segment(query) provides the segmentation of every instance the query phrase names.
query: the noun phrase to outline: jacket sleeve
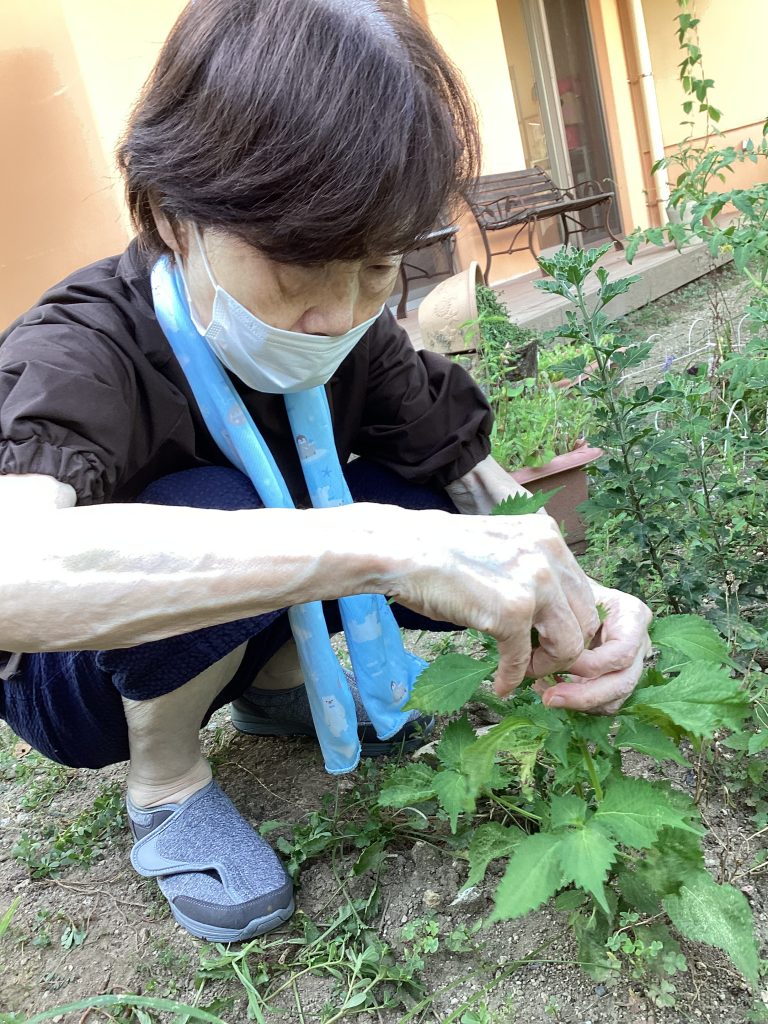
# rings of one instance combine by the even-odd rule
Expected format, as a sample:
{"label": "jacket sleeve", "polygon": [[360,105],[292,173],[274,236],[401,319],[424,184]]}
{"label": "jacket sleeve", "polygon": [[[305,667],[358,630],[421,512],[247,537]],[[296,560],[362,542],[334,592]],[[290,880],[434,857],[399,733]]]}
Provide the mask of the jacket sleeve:
{"label": "jacket sleeve", "polygon": [[386,310],[369,336],[370,355],[368,387],[361,425],[354,447],[355,452],[389,467],[403,477],[414,482],[445,486],[468,472],[489,454],[492,412],[481,390],[464,369],[443,356],[424,350],[417,352],[390,312]]}
{"label": "jacket sleeve", "polygon": [[[53,304],[36,307],[9,328],[0,346],[0,474],[46,474],[74,487],[80,504],[95,504],[109,499],[127,455],[135,416],[136,392],[133,368],[112,338],[113,325],[90,305],[65,306]],[[119,316],[114,317],[114,332],[128,333]]]}

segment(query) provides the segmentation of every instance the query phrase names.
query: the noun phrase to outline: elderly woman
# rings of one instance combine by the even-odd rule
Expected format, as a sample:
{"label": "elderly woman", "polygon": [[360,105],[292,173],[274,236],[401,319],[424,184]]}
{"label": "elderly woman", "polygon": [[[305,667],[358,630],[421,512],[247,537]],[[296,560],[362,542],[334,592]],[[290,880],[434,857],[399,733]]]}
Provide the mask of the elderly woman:
{"label": "elderly woman", "polygon": [[[416,352],[385,306],[401,258],[476,171],[478,153],[472,109],[457,74],[430,36],[397,0],[201,0],[186,7],[169,37],[130,121],[119,155],[138,236],[123,253],[69,275],[5,332],[0,349],[0,497],[6,540],[0,584],[0,646],[5,652],[0,711],[12,729],[49,758],[71,766],[98,767],[130,759],[127,801],[137,870],[157,878],[176,918],[195,935],[226,940],[245,939],[283,922],[293,910],[292,887],[277,857],[217,787],[199,746],[199,729],[214,710],[232,701],[235,726],[256,735],[313,735],[322,727],[339,771],[355,766],[359,746],[370,755],[413,744],[431,722],[400,711],[415,671],[402,650],[391,655],[411,676],[385,684],[347,680],[328,668],[328,634],[340,629],[338,605],[355,595],[382,595],[363,620],[344,619],[358,649],[377,648],[391,605],[399,625],[424,628],[478,627],[496,637],[501,655],[495,690],[508,695],[523,679],[570,668],[571,677],[543,693],[548,705],[603,711],[616,708],[636,684],[647,647],[648,610],[635,599],[586,579],[549,516],[487,517],[493,505],[520,487],[489,457],[491,416],[483,396],[463,369],[429,352]],[[333,434],[318,438],[291,418],[307,393],[327,397]],[[342,498],[326,501],[308,470],[323,448],[327,480],[341,480]],[[270,484],[244,471],[263,438]],[[322,640],[301,611],[330,600]],[[609,610],[601,627],[595,602]],[[361,628],[375,619],[373,640]]]}

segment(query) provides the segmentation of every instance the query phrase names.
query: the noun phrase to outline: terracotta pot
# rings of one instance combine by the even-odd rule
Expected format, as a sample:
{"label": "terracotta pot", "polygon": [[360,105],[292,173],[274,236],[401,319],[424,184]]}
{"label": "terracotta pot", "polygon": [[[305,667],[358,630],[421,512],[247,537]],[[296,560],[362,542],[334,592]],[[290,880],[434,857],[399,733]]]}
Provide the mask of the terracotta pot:
{"label": "terracotta pot", "polygon": [[439,283],[422,301],[418,310],[418,320],[424,348],[443,354],[459,354],[477,348],[478,330],[476,323],[473,327],[462,327],[469,321],[476,321],[478,316],[476,297],[476,288],[484,284],[483,276],[478,263],[474,260],[467,269]]}
{"label": "terracotta pot", "polygon": [[603,450],[589,446],[584,440],[569,452],[558,456],[541,467],[527,467],[511,472],[514,479],[533,493],[563,488],[547,503],[546,510],[560,525],[569,547],[578,555],[586,550],[585,525],[576,508],[588,498],[586,466],[603,455]]}

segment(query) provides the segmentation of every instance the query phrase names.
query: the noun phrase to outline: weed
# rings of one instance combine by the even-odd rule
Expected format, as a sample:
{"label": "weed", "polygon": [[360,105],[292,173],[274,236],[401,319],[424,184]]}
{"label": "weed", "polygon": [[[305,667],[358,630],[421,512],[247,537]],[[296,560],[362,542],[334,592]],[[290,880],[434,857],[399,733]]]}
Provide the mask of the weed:
{"label": "weed", "polygon": [[[758,964],[751,912],[740,890],[715,883],[703,866],[700,816],[691,798],[666,784],[623,775],[620,751],[630,748],[658,760],[686,763],[676,744],[684,736],[697,748],[722,728],[738,729],[751,710],[749,702],[730,673],[728,649],[710,625],[692,615],[659,620],[652,635],[661,656],[657,667],[647,670],[636,691],[617,716],[617,729],[609,719],[545,707],[531,689],[517,692],[513,701],[503,701],[481,688],[498,663],[490,653],[482,660],[451,654],[430,665],[417,680],[411,702],[426,712],[454,714],[471,698],[485,703],[501,720],[486,733],[477,737],[465,714],[449,723],[435,749],[435,765],[416,763],[392,771],[378,798],[385,808],[437,804],[469,860],[468,886],[480,883],[493,859],[508,858],[506,873],[497,890],[492,921],[523,916],[559,893],[555,906],[570,912],[570,922],[580,942],[582,963],[601,972],[611,968],[610,946],[606,946],[622,913],[668,917],[681,934],[722,948],[749,980],[756,982]],[[492,810],[499,819],[477,822]]]}
{"label": "weed", "polygon": [[82,946],[86,939],[87,935],[87,930],[78,926],[71,921],[64,930],[60,939],[60,945],[64,951],[69,951],[75,948]]}
{"label": "weed", "polygon": [[33,879],[54,875],[69,867],[76,865],[87,867],[104,855],[110,841],[124,830],[125,820],[122,789],[119,784],[115,783],[105,787],[92,803],[61,829],[57,830],[49,825],[40,836],[24,831],[13,849],[12,855],[26,864]]}
{"label": "weed", "polygon": [[21,901],[21,897],[17,897],[3,914],[0,918],[0,939],[7,932],[11,925],[16,912]]}
{"label": "weed", "polygon": [[400,929],[400,937],[405,943],[404,950],[408,967],[415,971],[422,971],[425,965],[425,959],[438,951],[440,945],[439,938],[439,923],[433,918],[417,918],[410,921]]}
{"label": "weed", "polygon": [[[334,998],[323,1010],[320,1024],[331,1024],[349,1013],[398,1007],[406,995],[411,1000],[425,995],[423,987],[408,964],[400,964],[391,948],[378,937],[372,927],[379,908],[379,891],[375,885],[366,899],[349,899],[327,924],[319,924],[299,913],[294,920],[289,938],[260,938],[246,944],[236,951],[217,944],[212,952],[202,956],[198,973],[201,989],[212,979],[236,979],[246,994],[249,1018],[263,1022],[266,1014],[279,1012],[275,1001],[283,994],[293,992],[297,981],[306,974],[327,978],[334,983]],[[285,955],[292,948],[294,955]]]}
{"label": "weed", "polygon": [[544,1006],[544,1013],[553,1018],[558,1020],[560,1013],[560,1007],[555,997],[549,996]]}
{"label": "weed", "polygon": [[273,845],[282,853],[289,874],[296,879],[304,862],[322,855],[337,858],[354,851],[356,856],[353,872],[359,875],[370,870],[378,870],[388,848],[421,837],[417,834],[429,826],[423,815],[383,808],[376,801],[384,768],[372,759],[363,760],[350,790],[344,782],[337,782],[335,793],[323,795],[320,809],[309,813],[298,824],[276,820],[264,822],[259,830],[263,836],[280,830],[288,834],[280,834]]}
{"label": "weed", "polygon": [[660,923],[642,924],[641,915],[636,912],[622,912],[619,917],[619,928],[607,939],[606,946],[609,956],[614,955],[632,979],[640,983],[647,997],[659,1008],[673,1008],[676,1004],[676,986],[669,980],[677,974],[687,970],[687,964],[679,946],[667,927]]}
{"label": "weed", "polygon": [[76,778],[76,771],[53,762],[21,743],[9,729],[3,729],[0,735],[0,780],[18,785],[22,792],[17,805],[20,809],[29,811],[41,809],[48,806],[54,797],[69,787]]}

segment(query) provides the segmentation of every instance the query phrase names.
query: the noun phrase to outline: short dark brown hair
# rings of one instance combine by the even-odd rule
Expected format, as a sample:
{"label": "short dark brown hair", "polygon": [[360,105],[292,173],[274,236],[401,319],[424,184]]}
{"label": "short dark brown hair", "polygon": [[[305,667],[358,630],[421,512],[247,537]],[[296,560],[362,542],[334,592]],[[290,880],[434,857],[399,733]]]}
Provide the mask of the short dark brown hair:
{"label": "short dark brown hair", "polygon": [[151,252],[165,251],[149,205],[153,198],[173,224],[183,218],[231,232],[278,261],[313,263],[406,252],[478,174],[479,144],[474,107],[460,76],[429,32],[406,10],[402,0],[193,0],[180,15],[134,110],[118,152],[130,209],[142,244]]}

